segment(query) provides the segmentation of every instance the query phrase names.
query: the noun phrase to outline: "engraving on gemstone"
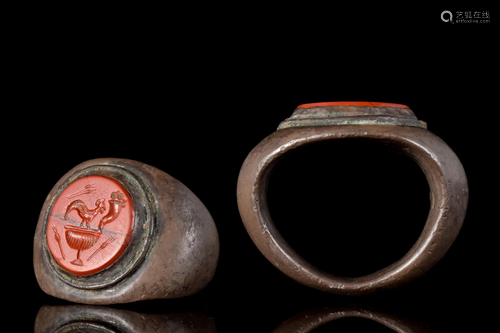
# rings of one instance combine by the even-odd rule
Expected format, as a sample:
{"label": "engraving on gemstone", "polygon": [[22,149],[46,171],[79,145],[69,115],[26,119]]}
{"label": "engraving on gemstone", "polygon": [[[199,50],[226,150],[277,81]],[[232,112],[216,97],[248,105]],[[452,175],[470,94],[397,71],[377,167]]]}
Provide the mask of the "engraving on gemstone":
{"label": "engraving on gemstone", "polygon": [[81,227],[85,223],[86,227],[89,228],[92,221],[99,213],[103,213],[105,210],[105,199],[98,199],[95,203],[96,208],[90,211],[85,204],[85,203],[80,200],[76,200],[70,203],[65,212],[64,219],[67,220],[68,216],[71,211],[76,210],[82,221],[80,225]]}
{"label": "engraving on gemstone", "polygon": [[82,188],[75,192],[70,195],[67,196],[69,200],[70,199],[76,197],[83,194],[88,194],[96,192],[95,185],[96,184],[87,184]]}
{"label": "engraving on gemstone", "polygon": [[64,252],[63,251],[61,245],[61,238],[58,232],[56,227],[54,225],[53,227],[54,235],[55,239],[58,244],[61,255],[63,260],[65,260]]}
{"label": "engraving on gemstone", "polygon": [[[52,229],[52,233],[47,232],[47,239],[49,248],[56,262],[70,272],[80,276],[94,273],[112,264],[123,252],[130,242],[133,217],[133,208],[130,196],[118,182],[110,178],[102,176],[88,176],[75,182],[66,188],[67,195],[63,192],[55,202],[48,220],[48,230]],[[83,251],[94,249],[86,258],[85,263],[82,258]],[[58,230],[64,229],[64,240]],[[108,197],[107,204],[104,197]],[[69,200],[77,197],[77,200]]]}

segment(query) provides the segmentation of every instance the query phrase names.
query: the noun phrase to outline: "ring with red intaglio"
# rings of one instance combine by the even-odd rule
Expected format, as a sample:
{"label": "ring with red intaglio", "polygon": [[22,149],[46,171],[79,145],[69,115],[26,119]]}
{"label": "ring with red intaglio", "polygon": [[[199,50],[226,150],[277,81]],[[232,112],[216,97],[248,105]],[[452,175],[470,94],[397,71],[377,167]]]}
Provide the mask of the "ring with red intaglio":
{"label": "ring with red intaglio", "polygon": [[94,304],[121,303],[147,299],[180,297],[192,294],[203,288],[212,278],[217,264],[219,247],[216,227],[208,211],[202,203],[189,189],[176,179],[156,168],[136,161],[121,159],[98,159],[85,162],[72,169],[54,186],[42,208],[34,240],[34,260],[35,272],[40,286],[48,294],[71,301]]}

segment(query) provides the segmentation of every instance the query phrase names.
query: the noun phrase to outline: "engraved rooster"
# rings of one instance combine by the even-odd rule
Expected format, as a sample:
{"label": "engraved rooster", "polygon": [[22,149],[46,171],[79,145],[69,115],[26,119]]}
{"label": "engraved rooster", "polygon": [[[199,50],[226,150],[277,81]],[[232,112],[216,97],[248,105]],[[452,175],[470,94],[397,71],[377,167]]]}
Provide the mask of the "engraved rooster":
{"label": "engraved rooster", "polygon": [[82,200],[76,200],[70,203],[65,212],[64,219],[67,220],[68,216],[71,211],[76,210],[82,221],[80,225],[81,227],[85,223],[86,227],[90,229],[90,224],[93,219],[100,213],[102,213],[106,211],[105,204],[105,199],[97,199],[95,203],[96,208],[90,211]]}

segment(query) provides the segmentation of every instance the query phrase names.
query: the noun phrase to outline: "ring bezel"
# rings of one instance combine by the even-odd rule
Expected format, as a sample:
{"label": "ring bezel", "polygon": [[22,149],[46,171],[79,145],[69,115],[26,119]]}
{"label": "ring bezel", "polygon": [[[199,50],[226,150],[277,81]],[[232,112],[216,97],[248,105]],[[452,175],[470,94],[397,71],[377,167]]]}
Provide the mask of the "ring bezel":
{"label": "ring bezel", "polygon": [[44,258],[53,273],[63,282],[75,288],[82,289],[98,289],[105,288],[117,283],[124,278],[140,265],[146,254],[155,228],[155,201],[147,183],[140,175],[129,168],[119,165],[96,165],[85,168],[67,176],[55,195],[51,199],[48,208],[45,212],[43,234],[46,236],[48,220],[52,208],[60,194],[73,182],[83,177],[95,175],[109,177],[120,183],[130,194],[134,203],[134,216],[131,240],[126,249],[114,263],[101,271],[89,275],[77,276],[67,271],[58,264],[51,254],[45,237],[43,238]]}

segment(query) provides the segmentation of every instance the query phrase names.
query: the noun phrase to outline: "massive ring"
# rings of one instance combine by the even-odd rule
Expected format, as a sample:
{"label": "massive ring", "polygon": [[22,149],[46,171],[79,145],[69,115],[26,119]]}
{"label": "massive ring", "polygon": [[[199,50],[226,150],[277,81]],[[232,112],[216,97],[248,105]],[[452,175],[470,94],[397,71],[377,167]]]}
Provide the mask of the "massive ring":
{"label": "massive ring", "polygon": [[[408,107],[400,104],[365,102],[326,102],[300,105],[294,112],[292,116],[281,123],[278,130],[261,141],[249,154],[243,164],[239,176],[237,188],[238,206],[242,220],[251,238],[263,255],[275,266],[288,276],[307,286],[331,293],[355,295],[378,291],[403,284],[423,274],[442,258],[454,241],[460,230],[465,216],[468,199],[468,187],[465,172],[458,158],[445,142],[426,129],[426,123],[419,121]],[[426,223],[420,236],[411,249],[398,261],[372,274],[353,278],[340,277],[324,272],[303,259],[283,238],[275,226],[270,215],[266,196],[269,177],[277,161],[288,152],[298,147],[320,141],[345,139],[349,138],[363,138],[389,144],[413,159],[423,171],[429,184],[431,204]]]}
{"label": "massive ring", "polygon": [[127,303],[142,300],[183,297],[195,293],[207,285],[214,275],[218,260],[219,248],[218,234],[211,215],[201,201],[181,182],[162,171],[146,164],[126,159],[107,158],[87,161],[76,166],[60,179],[49,194],[42,208],[34,238],[34,264],[35,274],[41,289],[50,295],[78,303],[95,304]]}

